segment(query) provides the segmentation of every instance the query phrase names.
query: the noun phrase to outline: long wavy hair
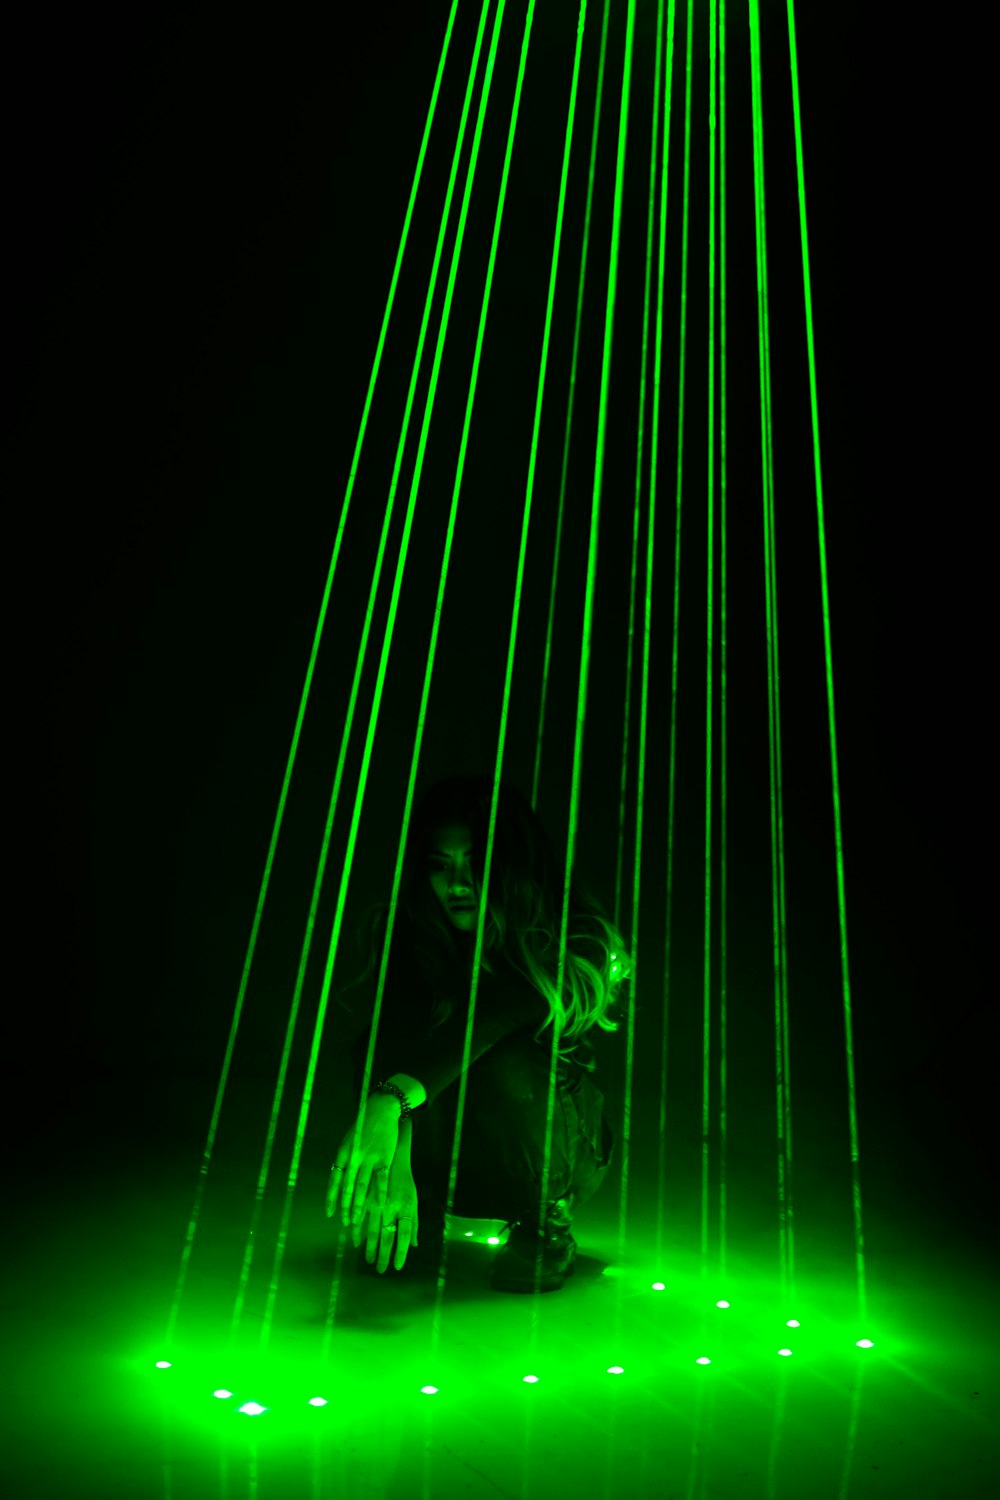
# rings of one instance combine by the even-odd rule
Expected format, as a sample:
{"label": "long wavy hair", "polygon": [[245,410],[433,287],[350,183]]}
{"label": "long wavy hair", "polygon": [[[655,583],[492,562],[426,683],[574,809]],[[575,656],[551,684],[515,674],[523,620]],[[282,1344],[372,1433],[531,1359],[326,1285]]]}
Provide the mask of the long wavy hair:
{"label": "long wavy hair", "polygon": [[[549,1014],[534,1039],[554,1023],[561,1057],[594,1025],[613,1033],[620,1024],[609,1016],[632,966],[623,937],[575,873],[571,875],[566,957],[561,993],[557,983],[565,867],[528,800],[509,782],[500,783],[481,960],[483,970],[492,975],[505,961],[529,981],[548,1002]],[[443,826],[459,823],[469,826],[477,901],[481,899],[493,787],[492,777],[452,776],[430,786],[414,805],[408,833],[393,938],[407,948],[437,1002],[431,1026],[446,1019],[464,984],[468,996],[475,943],[462,943],[430,885],[428,855],[435,832]],[[384,900],[369,908],[359,927],[359,942],[369,950],[364,972],[345,988],[350,989],[376,974],[381,961],[390,903]]]}

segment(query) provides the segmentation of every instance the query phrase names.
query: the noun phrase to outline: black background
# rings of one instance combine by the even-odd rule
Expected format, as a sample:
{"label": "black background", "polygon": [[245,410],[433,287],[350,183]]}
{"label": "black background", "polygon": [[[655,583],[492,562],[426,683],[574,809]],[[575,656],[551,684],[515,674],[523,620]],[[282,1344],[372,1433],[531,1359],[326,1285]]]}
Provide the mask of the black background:
{"label": "black background", "polygon": [[[157,1133],[143,1098],[158,1075],[185,1076],[191,1093],[169,1112],[169,1128],[198,1143],[221,1056],[446,11],[386,3],[344,20],[213,11],[32,12],[11,42],[8,188],[8,356],[15,380],[7,403],[11,866],[17,892],[7,1071],[14,1164],[51,1165],[89,1124],[107,1139]],[[985,721],[991,703],[992,477],[985,396],[993,346],[974,66],[954,35],[931,36],[912,10],[876,31],[867,8],[843,4],[798,15],[820,387],[860,1078],[885,1166],[974,1220],[989,1165],[987,957],[993,842]],[[490,769],[495,721],[468,728],[458,696],[439,722],[432,760],[445,769]],[[484,387],[477,482],[508,444],[504,398],[528,411],[530,373]],[[583,841],[581,859],[607,905],[614,897],[606,863],[617,792]],[[386,837],[398,822],[409,745],[380,769]],[[473,630],[484,623],[483,580],[467,581],[455,607]],[[385,855],[369,832],[366,900],[384,893]],[[331,763],[302,769],[323,818]],[[345,544],[370,577],[374,527]],[[803,577],[815,596],[815,525],[801,544]],[[357,507],[385,492],[386,454]],[[335,652],[354,666],[358,616]],[[765,7],[765,34],[781,35],[783,7]],[[659,525],[672,532],[670,479]],[[513,772],[524,787],[532,762],[521,755]],[[547,6],[545,34],[558,30],[559,7]],[[543,285],[547,237],[531,285]],[[631,514],[631,475],[617,493]],[[524,444],[509,461],[523,479]],[[559,806],[558,774],[544,796]]]}

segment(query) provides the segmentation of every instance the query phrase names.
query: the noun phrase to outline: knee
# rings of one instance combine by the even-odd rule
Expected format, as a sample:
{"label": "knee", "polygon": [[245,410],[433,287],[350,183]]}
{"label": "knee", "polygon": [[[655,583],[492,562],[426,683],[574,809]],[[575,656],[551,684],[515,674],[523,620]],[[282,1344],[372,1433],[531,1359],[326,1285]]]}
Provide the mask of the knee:
{"label": "knee", "polygon": [[485,1100],[486,1096],[506,1103],[523,1105],[533,1103],[535,1096],[535,1081],[532,1071],[520,1056],[495,1048],[478,1061],[476,1067],[476,1091],[478,1100]]}

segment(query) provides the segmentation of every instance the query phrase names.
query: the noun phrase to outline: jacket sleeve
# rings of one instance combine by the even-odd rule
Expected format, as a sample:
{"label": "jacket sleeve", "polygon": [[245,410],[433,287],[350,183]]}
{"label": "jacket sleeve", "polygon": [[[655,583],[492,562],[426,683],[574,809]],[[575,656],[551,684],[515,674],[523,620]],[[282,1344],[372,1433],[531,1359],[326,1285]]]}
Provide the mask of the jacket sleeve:
{"label": "jacket sleeve", "polygon": [[[388,975],[369,1085],[398,1072],[418,1078],[426,1090],[428,1107],[461,1073],[468,1017],[468,995],[458,1002],[440,1024],[433,1026],[434,996],[416,984],[390,986]],[[548,1018],[548,1006],[543,996],[516,972],[492,975],[480,971],[469,1061],[470,1066],[505,1036],[527,1027],[537,1030]],[[359,1103],[364,1079],[364,1066],[371,1029],[369,1020],[351,1047],[356,1092]]]}

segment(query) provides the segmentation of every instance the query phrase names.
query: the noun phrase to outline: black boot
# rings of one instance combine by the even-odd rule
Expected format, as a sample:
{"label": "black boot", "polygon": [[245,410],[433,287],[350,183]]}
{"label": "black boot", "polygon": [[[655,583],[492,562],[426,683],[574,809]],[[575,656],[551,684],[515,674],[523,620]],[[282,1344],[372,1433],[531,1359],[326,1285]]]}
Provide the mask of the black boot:
{"label": "black boot", "polygon": [[525,1292],[561,1289],[567,1275],[572,1273],[577,1248],[571,1232],[573,1197],[572,1192],[564,1198],[547,1203],[544,1218],[540,1223],[537,1210],[509,1223],[510,1233],[507,1241],[495,1258],[491,1267],[490,1284],[496,1290]]}

